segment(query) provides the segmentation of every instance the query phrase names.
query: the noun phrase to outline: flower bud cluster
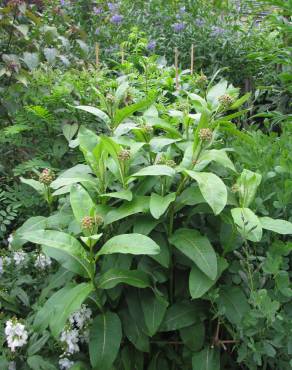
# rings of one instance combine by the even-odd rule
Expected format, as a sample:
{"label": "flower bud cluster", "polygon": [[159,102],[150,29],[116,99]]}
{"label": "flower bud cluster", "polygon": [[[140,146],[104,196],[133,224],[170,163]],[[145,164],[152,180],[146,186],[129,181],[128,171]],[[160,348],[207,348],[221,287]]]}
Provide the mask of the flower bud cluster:
{"label": "flower bud cluster", "polygon": [[213,133],[211,129],[207,128],[203,128],[199,130],[199,138],[203,141],[211,141],[213,136]]}
{"label": "flower bud cluster", "polygon": [[53,180],[54,180],[55,176],[52,170],[51,170],[47,168],[43,170],[39,177],[39,181],[44,184],[46,185],[50,185]]}

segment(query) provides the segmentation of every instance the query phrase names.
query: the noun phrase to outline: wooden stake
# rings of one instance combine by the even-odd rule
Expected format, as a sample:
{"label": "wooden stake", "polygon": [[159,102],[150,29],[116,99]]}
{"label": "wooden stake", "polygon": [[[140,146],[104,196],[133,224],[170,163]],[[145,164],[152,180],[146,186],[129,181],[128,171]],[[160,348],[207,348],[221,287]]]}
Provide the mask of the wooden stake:
{"label": "wooden stake", "polygon": [[124,64],[124,55],[125,57],[123,45],[121,45],[121,64]]}
{"label": "wooden stake", "polygon": [[176,86],[176,90],[179,90],[179,83],[178,68],[178,49],[176,46],[175,51],[175,74]]}
{"label": "wooden stake", "polygon": [[96,62],[96,67],[98,70],[99,66],[99,54],[100,48],[99,50],[99,45],[97,42],[95,45]]}
{"label": "wooden stake", "polygon": [[190,72],[192,76],[194,72],[194,44],[192,44],[191,47],[191,65]]}

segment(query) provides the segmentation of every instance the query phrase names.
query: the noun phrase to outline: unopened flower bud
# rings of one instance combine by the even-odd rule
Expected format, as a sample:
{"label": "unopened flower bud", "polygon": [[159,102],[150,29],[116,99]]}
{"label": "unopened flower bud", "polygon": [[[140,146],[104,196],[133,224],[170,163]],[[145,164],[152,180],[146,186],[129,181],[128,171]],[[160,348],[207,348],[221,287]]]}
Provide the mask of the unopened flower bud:
{"label": "unopened flower bud", "polygon": [[197,77],[196,82],[201,88],[203,86],[206,85],[207,81],[208,81],[206,76],[203,74],[201,74],[201,75]]}
{"label": "unopened flower bud", "polygon": [[118,155],[118,159],[121,161],[126,161],[130,159],[131,157],[131,155],[130,150],[124,149],[122,149],[120,153]]}
{"label": "unopened flower bud", "polygon": [[106,99],[111,103],[114,103],[115,101],[115,96],[109,93],[106,95]]}
{"label": "unopened flower bud", "polygon": [[160,157],[156,160],[156,164],[160,165],[165,164],[166,160],[162,155],[161,157]]}
{"label": "unopened flower bud", "polygon": [[84,229],[91,230],[93,227],[95,222],[93,217],[89,216],[85,216],[82,220],[81,222],[83,230]]}
{"label": "unopened flower bud", "polygon": [[47,168],[43,170],[39,177],[39,181],[44,184],[46,185],[50,185],[52,181],[53,181],[55,177],[54,172]]}
{"label": "unopened flower bud", "polygon": [[238,184],[234,184],[231,188],[231,190],[233,193],[237,193],[240,189],[240,188]]}
{"label": "unopened flower bud", "polygon": [[203,128],[199,130],[199,136],[202,141],[211,141],[213,136],[213,133],[211,129],[207,128]]}
{"label": "unopened flower bud", "polygon": [[149,125],[146,124],[142,126],[142,129],[146,131],[146,133],[147,133],[151,134],[153,131],[153,127]]}
{"label": "unopened flower bud", "polygon": [[99,226],[103,224],[103,217],[101,216],[102,215],[96,214],[94,218],[95,225],[98,226]]}
{"label": "unopened flower bud", "polygon": [[227,94],[225,94],[221,96],[218,99],[218,100],[223,107],[226,108],[230,106],[233,102],[233,100],[231,96]]}
{"label": "unopened flower bud", "polygon": [[176,162],[173,160],[166,160],[165,162],[165,166],[166,165],[173,168],[176,166]]}

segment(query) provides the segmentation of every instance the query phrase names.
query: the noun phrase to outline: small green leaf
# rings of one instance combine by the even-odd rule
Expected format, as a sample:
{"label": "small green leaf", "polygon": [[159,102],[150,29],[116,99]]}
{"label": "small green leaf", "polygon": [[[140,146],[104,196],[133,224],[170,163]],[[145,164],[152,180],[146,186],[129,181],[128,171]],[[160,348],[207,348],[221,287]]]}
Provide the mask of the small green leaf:
{"label": "small green leaf", "polygon": [[227,155],[225,149],[215,150],[217,149],[210,149],[212,150],[207,150],[203,151],[201,155],[199,156],[198,163],[194,168],[196,171],[202,170],[204,168],[212,161],[216,162],[227,168],[231,169],[232,171],[236,172],[234,165]]}
{"label": "small green leaf", "polygon": [[258,217],[248,208],[232,208],[231,212],[233,219],[238,231],[242,236],[242,237],[254,242],[259,242],[262,237],[262,226],[260,221]]}
{"label": "small green leaf", "polygon": [[150,211],[153,217],[157,219],[159,219],[161,215],[163,215],[167,209],[171,202],[172,203],[175,199],[176,195],[175,193],[171,193],[163,197],[155,193],[151,193],[150,204]]}
{"label": "small green leaf", "polygon": [[241,321],[245,315],[250,309],[250,308],[245,295],[242,290],[238,287],[232,287],[226,286],[221,289],[219,293],[218,303],[220,308],[227,318],[232,324],[238,325]]}
{"label": "small green leaf", "polygon": [[115,236],[107,241],[96,255],[115,254],[113,253],[131,254],[138,255],[143,254],[154,255],[160,253],[160,248],[153,240],[146,236],[141,234],[131,234],[124,234]]}
{"label": "small green leaf", "polygon": [[21,182],[30,186],[36,190],[36,191],[42,195],[45,191],[45,185],[42,183],[33,179],[26,179],[22,177],[20,177]]}
{"label": "small green leaf", "polygon": [[120,320],[117,314],[110,312],[105,312],[107,313],[97,315],[93,322],[90,330],[89,349],[90,360],[91,364],[94,369],[110,370],[112,369],[112,365],[118,353],[122,337],[122,333],[121,324]]}
{"label": "small green leaf", "polygon": [[215,280],[212,280],[206,275],[195,265],[193,265],[189,277],[189,288],[191,296],[194,299],[200,298],[202,296],[210,289],[215,282]]}
{"label": "small green leaf", "polygon": [[99,195],[99,197],[115,198],[119,199],[123,199],[129,201],[131,201],[133,197],[133,195],[131,191],[129,190],[120,190],[122,191],[113,192]]}

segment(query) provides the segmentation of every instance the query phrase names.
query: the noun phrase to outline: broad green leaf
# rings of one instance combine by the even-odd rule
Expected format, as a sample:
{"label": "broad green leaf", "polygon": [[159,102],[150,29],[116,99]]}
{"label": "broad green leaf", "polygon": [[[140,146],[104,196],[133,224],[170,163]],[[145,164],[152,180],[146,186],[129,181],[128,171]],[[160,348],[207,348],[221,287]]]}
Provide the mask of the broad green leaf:
{"label": "broad green leaf", "polygon": [[113,192],[99,195],[99,197],[105,197],[112,198],[123,199],[129,201],[131,201],[133,197],[133,195],[131,191],[129,190],[120,190],[122,191]]}
{"label": "broad green leaf", "polygon": [[159,330],[163,332],[166,331],[171,331],[180,329],[191,325],[200,320],[201,311],[195,303],[191,302],[183,302],[179,303],[175,303],[167,309],[166,314]]}
{"label": "broad green leaf", "polygon": [[146,236],[141,234],[136,234],[124,234],[115,236],[108,240],[97,254],[98,255],[112,254],[117,253],[138,255],[143,254],[149,254],[147,255],[157,254],[160,252],[160,248],[153,240]]}
{"label": "broad green leaf", "polygon": [[185,172],[191,177],[196,180],[199,186],[201,192],[205,200],[209,204],[213,211],[216,216],[223,210],[226,205],[227,201],[227,189],[224,183],[219,177],[212,173],[202,172],[198,172],[187,170]]}
{"label": "broad green leaf", "polygon": [[155,117],[147,117],[146,122],[151,125],[155,128],[162,130],[163,130],[173,137],[176,138],[182,138],[182,137],[181,133],[177,130],[175,126],[159,118]]}
{"label": "broad green leaf", "polygon": [[74,123],[72,124],[65,124],[62,126],[62,130],[64,135],[68,142],[70,142],[76,133],[78,129],[78,124]]}
{"label": "broad green leaf", "polygon": [[170,238],[170,243],[172,244],[184,254],[192,260],[202,272],[206,274],[211,280],[215,279],[217,275],[217,260],[215,252],[212,246],[207,238],[201,235],[198,231],[194,230],[186,229],[178,229]]}
{"label": "broad green leaf", "polygon": [[211,104],[212,108],[216,108],[219,105],[218,98],[226,93],[227,87],[227,81],[225,80],[221,80],[221,81],[212,87],[211,87],[207,93],[207,102]]}
{"label": "broad green leaf", "polygon": [[140,312],[141,315],[138,320],[137,318],[132,316],[127,310],[123,310],[120,315],[122,320],[123,328],[125,335],[135,348],[142,352],[149,352],[150,349],[149,340],[148,336],[145,333],[141,324],[141,322],[143,319],[143,312]]}
{"label": "broad green leaf", "polygon": [[280,219],[273,219],[269,217],[262,217],[260,218],[259,218],[262,228],[265,229],[284,235],[292,234],[292,223],[288,221]]}
{"label": "broad green leaf", "polygon": [[195,265],[193,265],[189,277],[189,288],[191,297],[194,299],[200,298],[202,296],[210,289],[215,282],[215,280],[212,280],[206,275]]}
{"label": "broad green leaf", "polygon": [[69,270],[85,277],[90,277],[93,272],[93,268],[88,259],[87,255],[85,251],[81,245],[75,238],[68,234],[62,232],[50,230],[38,230],[36,231],[26,232],[21,234],[21,238],[36,244],[42,244],[44,253],[52,258],[56,259],[59,263]]}
{"label": "broad green leaf", "polygon": [[59,302],[63,300],[66,295],[67,292],[71,290],[74,286],[72,284],[68,285],[67,285],[53,294],[37,312],[35,317],[34,319],[33,326],[34,330],[35,330],[41,333],[47,328],[51,320],[54,316],[55,313],[54,310],[58,303]]}
{"label": "broad green leaf", "polygon": [[262,177],[260,174],[244,169],[236,183],[238,190],[240,201],[240,206],[244,208],[247,208],[252,202],[255,196],[257,189],[261,182]]}
{"label": "broad green leaf", "polygon": [[180,140],[181,139],[173,139],[165,137],[159,137],[159,136],[151,139],[149,143],[152,151],[156,153],[157,153],[161,152],[164,147],[167,146],[168,146]]}
{"label": "broad green leaf", "polygon": [[90,330],[89,347],[89,352],[90,360],[91,364],[94,369],[111,370],[112,369],[112,365],[118,353],[122,337],[122,333],[121,324],[120,320],[117,314],[111,312],[107,312],[103,314],[97,315],[93,322]]}
{"label": "broad green leaf", "polygon": [[154,219],[153,218],[151,215],[138,215],[135,219],[133,227],[133,232],[136,233],[145,235],[149,235],[152,230],[158,225],[159,221]]}
{"label": "broad green leaf", "polygon": [[163,197],[155,193],[152,193],[150,199],[150,212],[154,218],[159,219],[161,215],[163,215],[167,209],[170,204],[175,200],[176,195],[175,193],[171,193]]}
{"label": "broad green leaf", "polygon": [[79,309],[81,305],[92,291],[93,291],[94,287],[93,287],[92,283],[81,283],[68,290],[60,300],[55,301],[54,309],[54,314],[51,318],[50,323],[50,328],[54,337],[58,338],[60,333],[63,329],[70,315],[74,312]]}
{"label": "broad green leaf", "polygon": [[76,183],[80,183],[87,182],[95,186],[97,185],[96,179],[91,175],[91,170],[89,166],[79,164],[75,166],[64,172],[56,179],[51,183],[51,187],[54,189],[58,189],[58,188]]}
{"label": "broad green leaf", "polygon": [[237,109],[246,102],[250,98],[251,94],[249,91],[248,93],[247,93],[240,98],[235,101],[231,106],[230,109]]}
{"label": "broad green leaf", "polygon": [[74,108],[79,109],[92,114],[99,118],[99,119],[105,123],[106,123],[109,127],[111,122],[109,116],[105,113],[99,109],[94,107],[89,106],[85,106],[81,105],[82,106],[77,106]]}
{"label": "broad green leaf", "polygon": [[44,358],[39,355],[35,355],[27,358],[27,363],[30,369],[35,370],[57,370],[57,369],[50,361],[46,361]]}
{"label": "broad green leaf", "polygon": [[175,174],[175,170],[172,168],[168,166],[164,165],[153,165],[143,168],[131,176],[132,177],[151,176],[167,176],[171,177]]}
{"label": "broad green leaf", "polygon": [[94,209],[95,205],[87,191],[79,184],[75,184],[71,186],[70,197],[70,201],[74,216],[78,223],[80,224],[83,218],[91,215],[91,211]]}
{"label": "broad green leaf", "polygon": [[37,53],[34,53],[24,52],[23,56],[23,60],[24,62],[31,71],[35,69],[36,69],[39,64],[39,57]]}
{"label": "broad green leaf", "polygon": [[241,288],[237,287],[231,287],[227,286],[220,289],[218,301],[220,309],[231,323],[237,325],[239,324],[246,314],[250,309],[247,299]]}
{"label": "broad green leaf", "polygon": [[232,171],[236,172],[236,170],[232,162],[227,155],[225,149],[215,150],[217,149],[213,149],[209,150],[205,150],[201,155],[198,160],[198,164],[194,167],[194,170],[198,171],[203,169],[204,168],[212,161],[216,162],[227,168],[231,169]]}
{"label": "broad green leaf", "polygon": [[40,351],[45,345],[51,336],[51,334],[47,331],[43,331],[40,336],[38,333],[33,333],[30,337],[28,345],[27,352],[28,356],[32,356],[40,352]]}
{"label": "broad green leaf", "polygon": [[141,295],[141,303],[144,316],[145,323],[148,330],[150,336],[153,336],[157,332],[162,321],[164,317],[166,310],[168,306],[168,302],[162,297],[153,293],[152,291],[146,289]]}
{"label": "broad green leaf", "polygon": [[258,217],[248,208],[232,208],[231,212],[233,219],[238,231],[242,236],[242,237],[254,242],[259,242],[262,237],[262,226],[260,221]]}
{"label": "broad green leaf", "polygon": [[180,335],[185,345],[193,352],[199,351],[202,347],[205,341],[205,326],[203,322],[199,322],[187,327],[180,329]]}
{"label": "broad green leaf", "polygon": [[20,177],[21,182],[30,186],[35,189],[38,193],[43,194],[44,194],[45,189],[45,185],[42,183],[33,179],[26,179],[22,177]]}
{"label": "broad green leaf", "polygon": [[137,111],[140,111],[145,109],[150,106],[153,102],[154,101],[154,97],[155,96],[151,95],[150,96],[133,104],[117,110],[116,114],[115,114],[113,119],[115,127],[119,125],[123,120],[129,117],[134,113]]}
{"label": "broad green leaf", "polygon": [[112,268],[100,276],[96,280],[96,284],[97,288],[102,289],[109,289],[113,288],[119,284],[123,283],[129,285],[139,288],[145,288],[151,286],[151,281],[149,275],[142,271],[136,270],[125,270],[116,268]]}
{"label": "broad green leaf", "polygon": [[147,212],[149,209],[149,197],[143,196],[136,196],[132,201],[124,203],[121,207],[112,210],[108,212],[104,220],[104,224],[107,225],[119,220],[127,217],[134,214]]}
{"label": "broad green leaf", "polygon": [[197,353],[194,354],[192,358],[192,369],[195,370],[220,370],[220,353],[218,349],[216,348],[206,347],[201,351]]}

